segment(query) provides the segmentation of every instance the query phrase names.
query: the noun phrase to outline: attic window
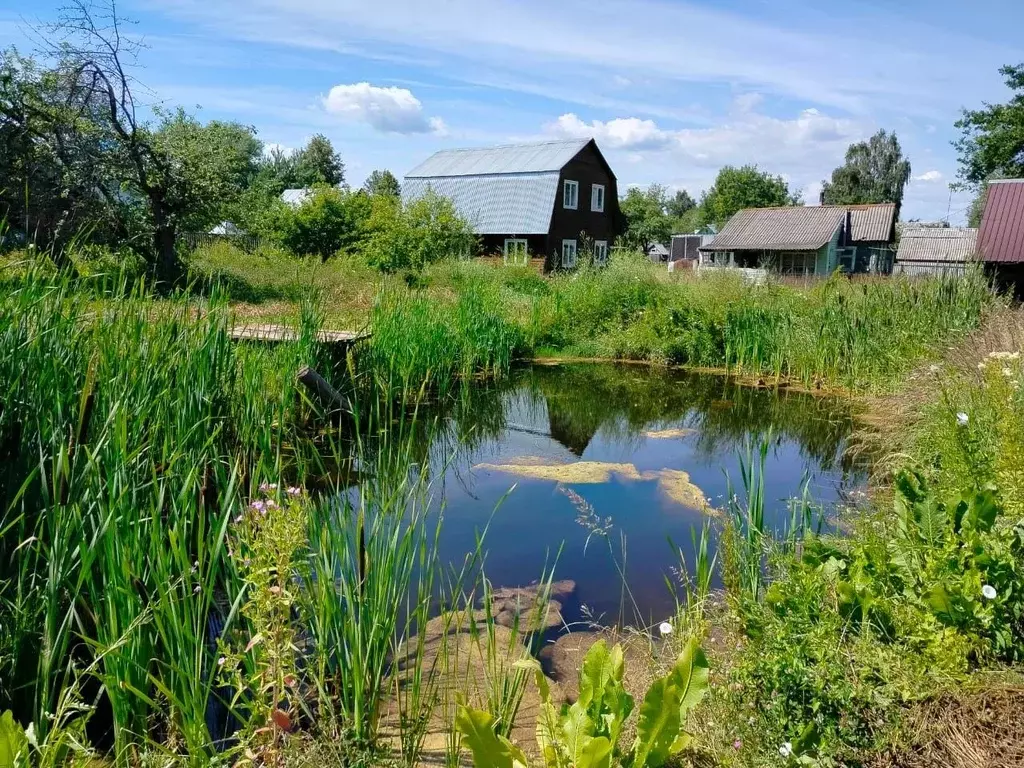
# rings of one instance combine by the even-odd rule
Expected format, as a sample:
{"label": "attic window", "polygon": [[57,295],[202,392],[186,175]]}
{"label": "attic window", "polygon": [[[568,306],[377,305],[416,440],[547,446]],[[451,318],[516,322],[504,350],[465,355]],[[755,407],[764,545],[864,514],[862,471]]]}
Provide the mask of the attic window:
{"label": "attic window", "polygon": [[604,212],[605,206],[605,189],[604,185],[596,184],[592,184],[591,209],[592,212]]}
{"label": "attic window", "polygon": [[565,180],[563,187],[563,208],[575,210],[578,206],[578,197],[579,185],[577,181],[569,180]]}

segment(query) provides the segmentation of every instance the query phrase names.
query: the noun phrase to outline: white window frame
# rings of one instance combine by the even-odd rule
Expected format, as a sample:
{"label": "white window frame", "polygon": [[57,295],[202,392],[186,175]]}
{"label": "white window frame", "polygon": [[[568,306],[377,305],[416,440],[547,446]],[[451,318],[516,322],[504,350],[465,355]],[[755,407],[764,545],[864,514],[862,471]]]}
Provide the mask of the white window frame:
{"label": "white window frame", "polygon": [[594,263],[597,265],[605,265],[608,260],[608,241],[598,240],[594,241],[593,252]]}
{"label": "white window frame", "polygon": [[[504,239],[503,258],[505,264],[527,264],[529,261],[529,255],[528,240],[525,238],[508,238]],[[513,248],[510,261],[510,245]]]}
{"label": "white window frame", "polygon": [[[562,239],[561,262],[561,267],[567,269],[571,269],[575,267],[577,262],[577,252],[578,248],[576,239]],[[567,254],[567,247],[568,249],[568,257]]]}
{"label": "white window frame", "polygon": [[592,184],[591,205],[591,212],[604,212],[605,208],[605,186],[601,184]]}
{"label": "white window frame", "polygon": [[565,179],[563,185],[563,208],[573,210],[578,209],[579,184],[577,181]]}

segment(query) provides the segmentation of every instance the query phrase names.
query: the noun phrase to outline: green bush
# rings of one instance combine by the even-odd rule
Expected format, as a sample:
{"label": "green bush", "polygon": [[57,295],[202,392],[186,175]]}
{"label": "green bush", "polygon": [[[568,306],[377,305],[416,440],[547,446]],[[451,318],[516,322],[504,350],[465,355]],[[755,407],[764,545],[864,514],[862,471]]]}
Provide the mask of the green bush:
{"label": "green bush", "polygon": [[408,204],[387,196],[376,197],[368,225],[370,234],[364,251],[367,262],[385,272],[404,270],[420,271],[431,263],[473,254],[476,242],[471,227],[456,211],[451,201],[430,193]]}
{"label": "green bush", "polygon": [[320,186],[314,188],[311,195],[299,205],[294,207],[275,199],[252,226],[253,233],[280,245],[293,253],[304,256],[311,255],[326,259],[340,252],[349,252],[360,248],[367,235],[367,227],[373,206],[371,198],[362,191],[352,192],[334,187]]}
{"label": "green bush", "polygon": [[83,278],[98,278],[103,277],[122,278],[132,282],[142,278],[146,274],[148,266],[144,258],[134,251],[128,248],[113,249],[108,246],[95,244],[83,244],[69,248],[67,255],[76,273]]}

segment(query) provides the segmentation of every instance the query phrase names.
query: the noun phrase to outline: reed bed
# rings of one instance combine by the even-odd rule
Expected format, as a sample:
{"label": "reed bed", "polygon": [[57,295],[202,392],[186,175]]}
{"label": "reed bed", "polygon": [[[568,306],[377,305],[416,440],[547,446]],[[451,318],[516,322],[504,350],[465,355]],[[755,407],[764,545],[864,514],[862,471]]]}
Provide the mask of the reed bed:
{"label": "reed bed", "polygon": [[[77,285],[66,279],[29,275],[9,284],[0,301],[0,709],[11,710],[17,723],[32,724],[42,757],[76,751],[84,757],[104,753],[117,764],[136,764],[151,751],[191,764],[206,764],[218,754],[261,763],[276,758],[296,724],[357,750],[344,759],[380,748],[381,701],[400,690],[400,752],[411,762],[437,694],[434,671],[416,668],[400,680],[392,660],[422,651],[424,628],[440,603],[458,610],[482,592],[480,549],[443,568],[436,556],[441,517],[428,518],[430,474],[417,472],[426,420],[416,416],[417,395],[370,397],[377,374],[346,368],[315,340],[322,314],[305,303],[293,320],[301,330],[299,341],[271,347],[233,344],[228,335],[230,311],[224,295],[156,300],[141,286]],[[296,385],[295,372],[303,364],[351,377],[343,388],[350,405],[329,430],[325,412]],[[503,358],[481,355],[464,364],[496,369]],[[404,369],[386,363],[379,348],[371,360],[387,371]]]}

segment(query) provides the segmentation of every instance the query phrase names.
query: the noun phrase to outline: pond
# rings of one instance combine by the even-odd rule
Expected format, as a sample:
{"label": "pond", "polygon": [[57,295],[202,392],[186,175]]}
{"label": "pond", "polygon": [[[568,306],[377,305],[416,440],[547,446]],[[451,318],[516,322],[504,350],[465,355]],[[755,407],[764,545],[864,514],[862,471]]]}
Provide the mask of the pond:
{"label": "pond", "polygon": [[692,530],[698,532],[709,515],[722,514],[730,486],[742,498],[741,456],[766,437],[770,442],[764,471],[767,527],[780,532],[790,523],[791,502],[806,493],[827,511],[864,483],[865,472],[844,454],[853,423],[849,402],[806,393],[742,386],[729,377],[622,364],[583,363],[523,367],[499,384],[481,385],[447,414],[429,452],[433,475],[433,504],[445,514],[440,544],[443,559],[458,562],[475,547],[476,535],[486,526],[486,574],[495,586],[522,586],[539,578],[558,556],[554,578],[575,580],[577,589],[563,614],[569,620],[655,622],[672,612],[674,601],[665,579],[678,583],[679,553],[669,543],[670,539],[693,566]]}

